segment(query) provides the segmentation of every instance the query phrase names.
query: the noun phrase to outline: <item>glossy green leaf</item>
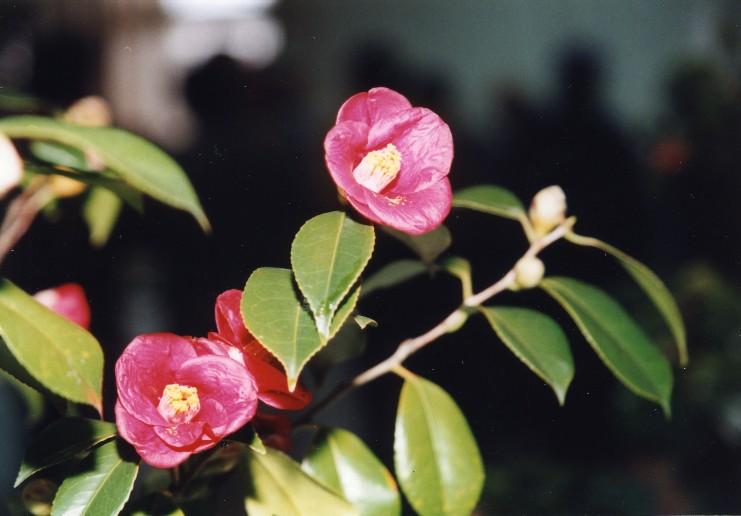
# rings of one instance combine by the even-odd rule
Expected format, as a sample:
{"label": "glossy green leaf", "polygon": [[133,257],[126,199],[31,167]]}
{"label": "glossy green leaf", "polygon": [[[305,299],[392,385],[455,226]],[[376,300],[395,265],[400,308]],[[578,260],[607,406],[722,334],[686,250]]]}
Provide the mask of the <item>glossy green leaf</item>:
{"label": "glossy green leaf", "polygon": [[243,318],[247,327],[260,343],[274,355],[283,365],[286,371],[289,388],[293,389],[304,366],[313,355],[323,347],[326,342],[319,334],[309,311],[301,302],[290,270],[277,268],[259,268],[252,273],[245,286],[241,307]]}
{"label": "glossy green leaf", "polygon": [[394,447],[394,457],[396,474],[403,491],[413,508],[421,515],[470,515],[478,501],[484,482],[484,472],[482,460],[474,437],[464,416],[452,398],[440,387],[422,378],[409,374],[402,389],[396,420]]}
{"label": "glossy green leaf", "polygon": [[185,173],[177,163],[165,153],[154,145],[139,137],[120,129],[77,126],[50,118],[35,116],[20,116],[0,119],[0,131],[12,138],[26,138],[51,141],[74,147],[82,150],[95,152],[107,166],[119,175],[124,181],[160,201],[171,206],[191,213],[205,230],[210,229],[210,225],[193,188]]}
{"label": "glossy green leaf", "polygon": [[341,429],[328,429],[320,432],[314,442],[312,448],[302,463],[303,469],[332,491],[340,495],[353,504],[361,516],[388,516],[401,514],[401,502],[397,486],[393,478],[386,468],[363,442],[351,432]]}
{"label": "glossy green leaf", "polygon": [[373,319],[362,315],[358,314],[354,316],[355,323],[363,330],[369,327],[378,327],[378,322]]}
{"label": "glossy green leaf", "polygon": [[620,305],[600,289],[575,279],[563,277],[550,277],[543,280],[541,285],[570,315],[594,350],[616,377],[635,393],[661,405],[667,415],[670,413],[670,401],[673,379],[668,361],[637,324]]}
{"label": "glossy green leaf", "polygon": [[133,452],[127,445],[117,441],[112,441],[93,450],[80,464],[77,473],[66,478],[59,488],[52,505],[52,516],[90,516],[115,515],[121,511],[128,499],[138,472],[138,463]]}
{"label": "glossy green leaf", "polygon": [[458,278],[461,282],[463,298],[465,299],[473,295],[471,268],[470,263],[465,258],[454,256],[446,259],[441,262],[440,265],[444,270]]}
{"label": "glossy green leaf", "polygon": [[449,248],[452,242],[452,235],[446,226],[442,225],[434,230],[423,235],[415,236],[387,227],[381,227],[384,231],[403,243],[417,254],[425,264],[430,265],[444,252]]}
{"label": "glossy green leaf", "polygon": [[330,327],[330,331],[327,340],[333,338],[338,332],[349,317],[354,311],[360,296],[361,289],[360,285],[356,285],[356,286],[340,305],[333,317]]}
{"label": "glossy green leaf", "polygon": [[28,374],[52,392],[72,401],[89,404],[101,412],[103,353],[97,341],[90,333],[47,308],[6,279],[1,279],[0,284],[0,333],[8,351]]}
{"label": "glossy green leaf", "polygon": [[604,242],[594,238],[571,234],[566,236],[568,240],[578,245],[594,247],[614,256],[652,301],[666,322],[673,336],[676,343],[680,365],[686,366],[689,360],[686,339],[686,332],[681,313],[670,291],[658,276],[644,264],[616,248]]}
{"label": "glossy green leaf", "polygon": [[85,200],[83,208],[83,217],[88,227],[90,242],[94,247],[101,247],[105,245],[109,239],[122,210],[122,200],[112,192],[102,187],[93,187]]}
{"label": "glossy green leaf", "polygon": [[264,455],[248,450],[245,454],[246,465],[252,484],[245,501],[246,508],[250,516],[344,516],[357,515],[358,513],[349,502],[327,489],[302,470],[299,464],[275,449],[267,448]]}
{"label": "glossy green leaf", "polygon": [[453,200],[453,207],[466,208],[507,218],[516,220],[520,220],[526,216],[525,209],[520,200],[511,192],[498,186],[486,184],[465,188],[455,192]]}
{"label": "glossy green leaf", "polygon": [[116,426],[112,423],[96,420],[75,417],[60,419],[39,433],[31,443],[24,458],[15,482],[16,487],[37,472],[65,461],[116,436]]}
{"label": "glossy green leaf", "polygon": [[373,274],[363,281],[363,287],[362,298],[375,291],[392,287],[409,280],[428,271],[427,266],[419,260],[403,259],[391,263],[385,266]]}
{"label": "glossy green leaf", "polygon": [[329,336],[331,323],[335,312],[359,277],[372,255],[375,239],[375,234],[372,226],[356,223],[343,212],[335,211],[316,216],[308,221],[301,227],[293,241],[291,249],[291,264],[298,286],[308,302],[314,316],[318,330],[322,335]]}
{"label": "glossy green leaf", "polygon": [[529,368],[552,388],[560,404],[563,405],[568,388],[574,376],[574,367],[573,360],[566,336],[557,323],[550,318],[534,310],[511,307],[485,307],[481,310],[499,337],[512,352]]}
{"label": "glossy green leaf", "polygon": [[54,142],[46,141],[33,141],[29,146],[29,150],[34,157],[49,164],[58,165],[79,170],[91,170],[83,152],[76,148]]}

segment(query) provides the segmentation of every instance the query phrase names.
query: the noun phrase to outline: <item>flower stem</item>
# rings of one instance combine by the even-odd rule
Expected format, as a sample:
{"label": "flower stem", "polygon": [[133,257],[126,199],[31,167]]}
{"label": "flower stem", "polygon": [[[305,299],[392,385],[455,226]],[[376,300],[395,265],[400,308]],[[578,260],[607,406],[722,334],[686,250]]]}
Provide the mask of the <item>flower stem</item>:
{"label": "flower stem", "polygon": [[[392,371],[396,372],[402,376],[412,373],[403,368],[402,364],[410,356],[440,337],[457,329],[460,325],[462,312],[480,306],[489,299],[514,285],[515,279],[515,271],[513,266],[502,278],[477,294],[469,296],[463,301],[463,305],[451,313],[439,323],[424,334],[403,341],[391,356],[348,381],[341,383],[326,396],[305,413],[296,423],[297,425],[310,422],[313,416],[352,390]],[[575,218],[570,218],[542,237],[533,241],[521,259],[535,257],[544,249],[565,236],[571,229],[575,222]]]}
{"label": "flower stem", "polygon": [[55,196],[45,179],[38,182],[33,183],[10,203],[0,228],[0,264],[28,230],[42,208]]}

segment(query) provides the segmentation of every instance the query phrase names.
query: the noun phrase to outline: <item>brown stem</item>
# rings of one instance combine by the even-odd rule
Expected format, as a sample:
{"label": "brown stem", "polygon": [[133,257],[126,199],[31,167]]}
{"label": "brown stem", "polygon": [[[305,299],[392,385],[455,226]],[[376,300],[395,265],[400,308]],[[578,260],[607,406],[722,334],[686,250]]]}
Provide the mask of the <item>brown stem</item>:
{"label": "brown stem", "polygon": [[53,192],[45,181],[30,186],[13,200],[10,204],[0,227],[0,262],[1,264],[18,242],[28,230],[41,209],[53,198]]}

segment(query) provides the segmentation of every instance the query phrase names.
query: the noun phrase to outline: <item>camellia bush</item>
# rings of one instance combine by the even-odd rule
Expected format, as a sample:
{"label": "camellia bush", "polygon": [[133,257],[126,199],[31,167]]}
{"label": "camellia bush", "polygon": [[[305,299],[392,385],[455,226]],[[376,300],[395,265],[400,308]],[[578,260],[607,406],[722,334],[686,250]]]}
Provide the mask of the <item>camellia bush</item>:
{"label": "camellia bush", "polygon": [[[114,363],[116,391],[104,394],[115,408],[109,419],[103,417],[103,351],[89,330],[90,310],[82,287],[71,283],[30,295],[10,279],[0,279],[0,369],[29,402],[56,411],[55,421],[34,435],[17,474],[18,503],[8,508],[10,512],[61,515],[165,514],[336,515],[394,515],[402,512],[402,493],[411,508],[421,515],[468,515],[475,509],[484,483],[484,467],[472,429],[453,398],[442,388],[405,367],[405,360],[443,336],[458,331],[470,317],[485,317],[493,332],[480,338],[500,341],[564,403],[575,369],[565,333],[553,319],[535,310],[496,304],[498,293],[539,288],[558,302],[585,338],[577,346],[589,345],[617,379],[635,394],[659,405],[669,417],[673,376],[670,362],[629,314],[606,292],[577,278],[548,276],[540,252],[559,242],[590,247],[617,260],[657,308],[674,340],[679,364],[687,364],[685,332],[678,308],[662,281],[642,263],[602,241],[575,233],[576,219],[568,216],[565,193],[557,186],[545,187],[526,208],[515,196],[499,186],[487,184],[452,191],[449,175],[455,149],[451,130],[439,116],[385,87],[354,95],[342,105],[324,143],[326,166],[340,193],[341,209],[315,216],[298,228],[290,250],[291,269],[266,267],[252,271],[242,289],[227,290],[215,299],[214,322],[199,338],[164,332],[136,336]],[[144,195],[191,214],[206,232],[210,224],[185,173],[169,156],[141,138],[112,127],[104,101],[86,97],[56,117],[12,116],[0,121],[0,193],[9,200],[0,232],[0,260],[5,259],[47,204],[84,195],[83,212],[93,245],[104,245],[123,207],[141,210]],[[362,315],[363,296],[427,273],[443,271],[460,279],[461,305],[423,334],[404,339],[390,356],[318,398],[301,379],[308,365],[317,380],[333,367],[362,353],[367,327],[385,323]],[[467,259],[446,254],[452,236],[443,224],[451,209],[474,210],[519,223],[527,240],[521,257],[494,283],[476,290]],[[401,379],[395,427],[379,430],[393,433],[394,461],[391,472],[367,444],[347,429],[321,427],[313,417],[341,396],[390,372]],[[388,231],[419,256],[386,264],[369,277],[363,274],[374,253],[376,230]],[[293,447],[293,432],[299,427],[311,430],[311,445],[300,455]]]}

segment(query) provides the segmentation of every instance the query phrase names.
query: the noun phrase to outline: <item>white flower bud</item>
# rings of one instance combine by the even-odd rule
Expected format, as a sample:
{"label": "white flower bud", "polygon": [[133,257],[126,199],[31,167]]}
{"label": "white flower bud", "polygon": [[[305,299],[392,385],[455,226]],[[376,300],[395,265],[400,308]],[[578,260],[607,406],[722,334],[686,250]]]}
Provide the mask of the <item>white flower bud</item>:
{"label": "white flower bud", "polygon": [[18,185],[22,177],[23,169],[23,165],[20,157],[11,141],[4,135],[0,134],[0,199],[12,189]]}
{"label": "white flower bud", "polygon": [[545,269],[544,263],[538,257],[522,258],[515,264],[515,286],[519,289],[527,289],[535,287],[540,283],[544,275]]}
{"label": "white flower bud", "polygon": [[534,196],[529,211],[529,216],[535,233],[540,236],[547,233],[556,226],[565,220],[567,206],[566,197],[562,189],[558,186],[551,186],[541,190]]}

